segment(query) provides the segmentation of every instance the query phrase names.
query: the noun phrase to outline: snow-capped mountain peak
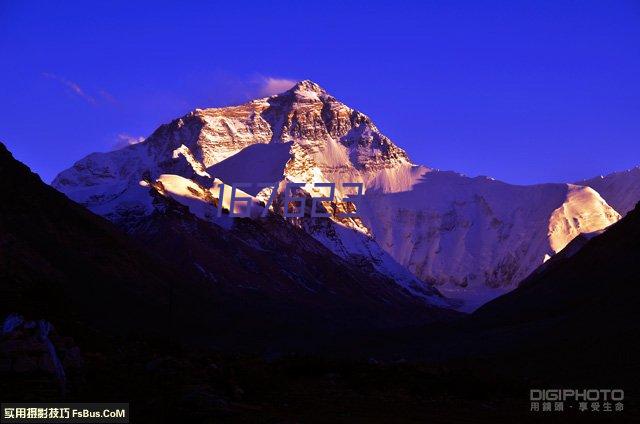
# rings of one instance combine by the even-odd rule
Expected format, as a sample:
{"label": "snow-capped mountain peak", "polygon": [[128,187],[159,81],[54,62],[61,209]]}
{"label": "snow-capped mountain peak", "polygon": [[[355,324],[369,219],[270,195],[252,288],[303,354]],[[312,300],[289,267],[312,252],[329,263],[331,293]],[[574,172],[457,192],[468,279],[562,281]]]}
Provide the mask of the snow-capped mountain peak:
{"label": "snow-capped mountain peak", "polygon": [[[354,190],[343,189],[342,183],[363,183],[365,197],[357,219],[292,220],[293,224],[301,227],[343,258],[372,264],[375,269],[392,277],[411,292],[421,293],[420,284],[429,294],[431,282],[455,296],[467,299],[489,298],[512,288],[551,255],[560,250],[578,234],[600,230],[618,220],[619,216],[594,190],[563,184],[517,186],[486,178],[469,178],[457,173],[440,171],[412,163],[407,154],[380,131],[368,116],[342,103],[312,81],[305,80],[283,93],[234,106],[196,110],[159,128],[143,142],[114,152],[91,154],[57,176],[52,185],[91,209],[117,222],[129,222],[154,210],[147,189],[138,182],[162,180],[188,186],[184,179],[193,179],[206,188],[215,184],[296,182],[306,183],[302,190],[312,196],[326,196],[330,189],[314,187],[315,183],[330,182],[336,184],[335,201],[326,207],[341,208]],[[258,202],[267,200],[272,189],[242,188]],[[278,193],[281,199],[284,184],[279,184]],[[181,176],[181,180],[169,178],[171,174]]]}
{"label": "snow-capped mountain peak", "polygon": [[320,98],[328,96],[327,92],[318,84],[310,80],[304,80],[297,83],[289,90],[282,94],[289,93],[294,95],[300,99],[315,99],[320,100]]}

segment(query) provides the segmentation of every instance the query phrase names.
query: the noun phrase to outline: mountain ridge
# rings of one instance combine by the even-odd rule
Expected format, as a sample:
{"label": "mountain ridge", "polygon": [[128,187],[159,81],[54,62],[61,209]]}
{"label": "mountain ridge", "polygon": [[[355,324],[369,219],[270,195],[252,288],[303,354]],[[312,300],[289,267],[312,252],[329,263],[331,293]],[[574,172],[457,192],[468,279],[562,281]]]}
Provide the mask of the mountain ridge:
{"label": "mountain ridge", "polygon": [[640,165],[627,170],[615,172],[579,181],[575,183],[591,187],[600,193],[614,209],[624,216],[633,209],[638,201],[640,201]]}

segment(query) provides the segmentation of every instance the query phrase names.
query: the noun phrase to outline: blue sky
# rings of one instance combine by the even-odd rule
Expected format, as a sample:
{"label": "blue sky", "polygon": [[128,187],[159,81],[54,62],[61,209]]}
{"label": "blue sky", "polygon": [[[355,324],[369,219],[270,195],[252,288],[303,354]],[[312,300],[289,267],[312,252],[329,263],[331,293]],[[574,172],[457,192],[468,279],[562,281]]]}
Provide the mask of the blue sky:
{"label": "blue sky", "polygon": [[93,151],[106,151],[125,140],[149,135],[157,126],[196,108],[238,103],[263,93],[268,79],[314,80],[341,100],[371,116],[384,133],[406,150],[415,162],[472,175],[488,175],[513,183],[570,181],[640,165],[640,2],[632,0],[608,1],[532,1],[310,2],[135,2],[41,2],[0,0],[0,140],[47,181],[79,158]]}

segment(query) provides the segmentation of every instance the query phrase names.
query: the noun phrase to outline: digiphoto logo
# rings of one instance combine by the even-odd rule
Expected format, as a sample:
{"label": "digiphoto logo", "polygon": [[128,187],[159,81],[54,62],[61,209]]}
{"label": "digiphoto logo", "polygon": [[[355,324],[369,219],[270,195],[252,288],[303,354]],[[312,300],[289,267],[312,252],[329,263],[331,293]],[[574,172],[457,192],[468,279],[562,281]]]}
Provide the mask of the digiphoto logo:
{"label": "digiphoto logo", "polygon": [[580,412],[611,413],[622,412],[624,409],[624,390],[620,389],[530,389],[530,411],[535,412],[560,412],[570,410],[574,410]]}

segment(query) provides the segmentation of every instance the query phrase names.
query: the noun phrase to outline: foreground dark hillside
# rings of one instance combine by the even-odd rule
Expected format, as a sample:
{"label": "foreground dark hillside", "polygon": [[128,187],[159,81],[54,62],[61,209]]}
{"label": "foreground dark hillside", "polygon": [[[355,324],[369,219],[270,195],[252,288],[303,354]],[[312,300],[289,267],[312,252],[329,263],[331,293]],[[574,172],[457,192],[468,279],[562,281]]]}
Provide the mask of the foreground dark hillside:
{"label": "foreground dark hillside", "polygon": [[53,321],[82,322],[117,332],[155,328],[155,332],[167,323],[170,287],[178,280],[177,276],[105,220],[87,211],[44,183],[26,167],[13,159],[4,146],[0,143],[0,188],[3,198],[0,204],[0,315],[3,319],[9,313],[16,312]]}

